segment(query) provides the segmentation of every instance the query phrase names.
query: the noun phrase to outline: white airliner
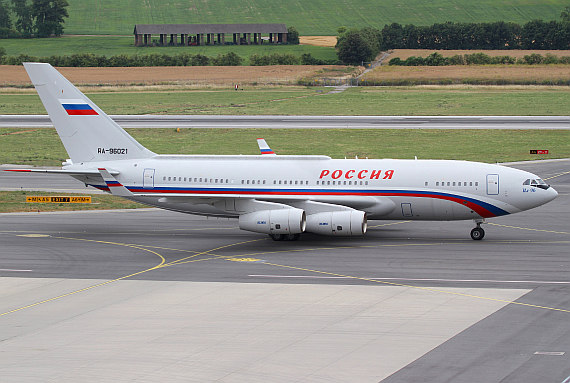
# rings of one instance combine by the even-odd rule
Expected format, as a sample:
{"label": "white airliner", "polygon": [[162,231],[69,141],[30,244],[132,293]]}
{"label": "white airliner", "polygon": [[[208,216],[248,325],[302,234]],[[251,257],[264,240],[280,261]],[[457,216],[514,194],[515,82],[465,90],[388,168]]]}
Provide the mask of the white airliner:
{"label": "white airliner", "polygon": [[302,232],[333,236],[361,236],[367,231],[367,220],[474,220],[476,227],[470,232],[473,240],[481,240],[485,234],[481,226],[485,219],[524,211],[550,202],[558,193],[537,176],[528,172],[493,164],[447,160],[335,159],[319,155],[275,155],[263,139],[259,141],[262,155],[159,155],[143,147],[49,64],[26,62],[25,67],[70,157],[60,170],[10,169],[16,171],[68,174],[88,185],[134,201],[170,210],[199,215],[237,218],[241,229],[268,234],[275,240],[297,240]]}

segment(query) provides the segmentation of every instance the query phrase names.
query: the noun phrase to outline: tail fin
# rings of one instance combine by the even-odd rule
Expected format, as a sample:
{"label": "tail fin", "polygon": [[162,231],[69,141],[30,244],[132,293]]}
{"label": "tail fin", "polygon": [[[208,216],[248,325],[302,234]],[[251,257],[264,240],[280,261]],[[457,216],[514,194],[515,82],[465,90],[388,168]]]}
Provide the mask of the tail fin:
{"label": "tail fin", "polygon": [[147,158],[156,155],[141,145],[117,124],[63,76],[49,64],[41,63],[24,63],[25,68],[35,88],[73,163],[114,160]]}
{"label": "tail fin", "polygon": [[261,153],[261,155],[276,155],[263,138],[257,138],[257,142]]}

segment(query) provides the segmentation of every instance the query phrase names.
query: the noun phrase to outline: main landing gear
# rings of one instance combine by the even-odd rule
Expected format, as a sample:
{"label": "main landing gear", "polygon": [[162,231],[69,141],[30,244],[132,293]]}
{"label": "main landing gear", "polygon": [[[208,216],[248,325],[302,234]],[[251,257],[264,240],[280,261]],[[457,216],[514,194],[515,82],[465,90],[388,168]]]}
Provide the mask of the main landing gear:
{"label": "main landing gear", "polygon": [[297,234],[269,234],[270,238],[274,240],[275,241],[296,241],[300,239],[301,234],[299,233]]}
{"label": "main landing gear", "polygon": [[481,227],[481,224],[485,221],[481,220],[475,220],[476,226],[477,227],[473,228],[470,234],[472,239],[475,240],[480,240],[484,238],[485,232]]}

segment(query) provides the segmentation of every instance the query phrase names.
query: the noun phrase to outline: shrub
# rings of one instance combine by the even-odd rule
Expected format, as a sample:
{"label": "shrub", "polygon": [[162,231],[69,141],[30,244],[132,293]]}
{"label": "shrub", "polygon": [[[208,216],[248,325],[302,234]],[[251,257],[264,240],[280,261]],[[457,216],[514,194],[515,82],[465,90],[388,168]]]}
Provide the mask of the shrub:
{"label": "shrub", "polygon": [[491,64],[491,57],[483,53],[474,53],[472,54],[468,54],[464,55],[464,58],[467,65],[480,65]]}
{"label": "shrub", "polygon": [[212,64],[218,66],[237,66],[242,65],[244,59],[238,55],[234,52],[230,52],[224,55],[219,54],[218,56],[212,59]]}
{"label": "shrub", "polygon": [[388,65],[393,66],[401,66],[405,65],[403,61],[398,57],[396,57],[392,59],[388,62]]}
{"label": "shrub", "polygon": [[455,55],[451,57],[449,57],[446,59],[447,65],[465,65],[466,63],[463,55]]}
{"label": "shrub", "polygon": [[210,61],[209,57],[199,54],[197,54],[193,56],[191,60],[191,66],[205,66],[209,65]]}
{"label": "shrub", "polygon": [[543,62],[543,58],[542,55],[534,53],[532,53],[532,54],[524,56],[524,63],[531,65],[541,64]]}
{"label": "shrub", "polygon": [[299,58],[291,54],[284,54],[274,53],[272,54],[263,56],[256,54],[251,55],[249,59],[250,65],[255,66],[278,65],[298,65],[300,62]]}

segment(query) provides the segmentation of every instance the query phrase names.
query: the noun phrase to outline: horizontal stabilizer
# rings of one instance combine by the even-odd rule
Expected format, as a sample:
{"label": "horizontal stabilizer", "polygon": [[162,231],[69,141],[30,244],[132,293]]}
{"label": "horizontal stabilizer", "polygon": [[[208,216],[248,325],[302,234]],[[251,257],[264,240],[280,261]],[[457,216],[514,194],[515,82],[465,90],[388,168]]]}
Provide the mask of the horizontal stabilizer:
{"label": "horizontal stabilizer", "polygon": [[110,191],[114,195],[124,197],[132,197],[135,195],[130,191],[113,177],[105,168],[99,168],[98,170],[100,174],[103,178]]}
{"label": "horizontal stabilizer", "polygon": [[[76,175],[100,175],[100,172],[97,170],[77,170],[55,169],[4,169],[4,171],[17,172],[45,173],[55,174]],[[108,171],[112,175],[117,175],[121,172],[115,171]]]}

